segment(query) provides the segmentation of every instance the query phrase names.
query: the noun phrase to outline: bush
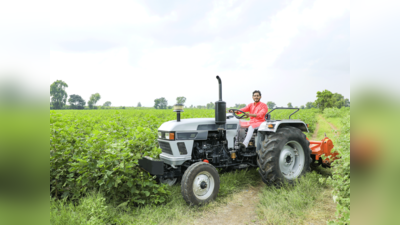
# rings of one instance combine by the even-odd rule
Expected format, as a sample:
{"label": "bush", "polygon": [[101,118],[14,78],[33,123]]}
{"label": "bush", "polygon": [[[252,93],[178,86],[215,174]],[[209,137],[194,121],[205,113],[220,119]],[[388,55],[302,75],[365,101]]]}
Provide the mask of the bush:
{"label": "bush", "polygon": [[323,114],[325,118],[336,117],[343,117],[350,113],[350,108],[348,107],[342,107],[341,109],[335,108],[328,108],[324,109]]}
{"label": "bush", "polygon": [[323,112],[324,117],[326,118],[335,117],[339,117],[340,115],[340,110],[337,108],[325,108]]}

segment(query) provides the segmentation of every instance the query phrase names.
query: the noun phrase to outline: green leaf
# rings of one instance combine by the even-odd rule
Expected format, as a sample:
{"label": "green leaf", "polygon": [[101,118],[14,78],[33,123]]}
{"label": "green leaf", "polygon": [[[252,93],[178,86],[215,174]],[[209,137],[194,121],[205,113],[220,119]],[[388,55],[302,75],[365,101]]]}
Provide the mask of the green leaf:
{"label": "green leaf", "polygon": [[145,202],[145,200],[139,200],[141,199],[137,200],[134,200],[134,202],[142,204],[146,203]]}
{"label": "green leaf", "polygon": [[115,208],[121,208],[126,206],[129,202],[129,200],[127,201],[122,203]]}
{"label": "green leaf", "polygon": [[87,184],[89,180],[89,179],[85,177],[85,178],[82,179],[82,184],[83,186]]}
{"label": "green leaf", "polygon": [[131,181],[130,179],[127,183],[128,187],[130,187],[130,189],[133,185],[132,179]]}

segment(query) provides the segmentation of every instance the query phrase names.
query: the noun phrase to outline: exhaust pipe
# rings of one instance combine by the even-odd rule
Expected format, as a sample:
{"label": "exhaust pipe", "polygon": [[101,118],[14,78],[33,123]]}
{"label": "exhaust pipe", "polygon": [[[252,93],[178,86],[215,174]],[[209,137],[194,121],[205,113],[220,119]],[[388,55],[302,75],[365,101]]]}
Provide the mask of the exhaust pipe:
{"label": "exhaust pipe", "polygon": [[217,80],[218,78],[219,88],[219,101],[222,101],[222,84],[221,80],[219,76],[216,76]]}
{"label": "exhaust pipe", "polygon": [[218,78],[219,86],[219,100],[215,102],[215,122],[217,126],[217,128],[221,128],[225,129],[226,119],[226,104],[223,100],[222,102],[222,84],[221,80],[219,76],[216,76],[217,80]]}

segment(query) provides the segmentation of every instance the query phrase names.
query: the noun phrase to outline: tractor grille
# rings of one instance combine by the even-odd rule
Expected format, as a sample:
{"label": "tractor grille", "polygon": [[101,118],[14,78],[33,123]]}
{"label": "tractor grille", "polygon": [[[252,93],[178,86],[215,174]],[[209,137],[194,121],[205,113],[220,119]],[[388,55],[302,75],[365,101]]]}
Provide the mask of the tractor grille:
{"label": "tractor grille", "polygon": [[159,145],[162,150],[163,153],[167,153],[168,154],[173,155],[171,148],[170,143],[166,142],[163,142],[159,141]]}
{"label": "tractor grille", "polygon": [[177,143],[180,154],[181,155],[185,155],[187,154],[187,150],[184,142],[179,142]]}

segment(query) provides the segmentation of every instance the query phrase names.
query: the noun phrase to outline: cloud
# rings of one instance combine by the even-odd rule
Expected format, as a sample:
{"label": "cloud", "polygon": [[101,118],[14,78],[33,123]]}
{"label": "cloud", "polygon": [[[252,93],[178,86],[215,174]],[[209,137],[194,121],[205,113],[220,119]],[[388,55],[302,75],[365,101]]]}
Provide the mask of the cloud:
{"label": "cloud", "polygon": [[290,44],[284,50],[273,65],[276,68],[292,70],[293,69],[307,68],[312,69],[333,70],[346,71],[350,74],[350,18],[348,13],[346,16],[328,23],[325,29],[319,30],[305,29],[299,30],[299,34],[293,38]]}
{"label": "cloud", "polygon": [[154,1],[143,1],[144,4],[149,11],[158,14],[156,15],[172,18],[169,20],[162,21],[147,31],[159,44],[164,45],[192,46],[193,45],[213,41],[218,37],[225,40],[236,39],[237,36],[246,36],[246,32],[259,25],[264,21],[268,19],[268,15],[277,11],[283,7],[283,1],[254,1],[250,2],[236,1],[214,1],[210,2],[198,1],[172,1],[168,8],[162,5],[154,4]]}
{"label": "cloud", "polygon": [[70,41],[62,42],[61,41],[60,46],[66,50],[71,51],[102,51],[114,48],[118,46],[118,44],[102,40],[90,39],[85,39],[87,40],[77,41]]}

